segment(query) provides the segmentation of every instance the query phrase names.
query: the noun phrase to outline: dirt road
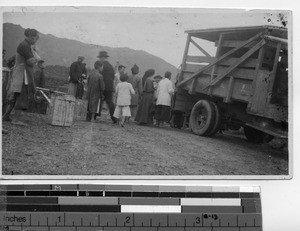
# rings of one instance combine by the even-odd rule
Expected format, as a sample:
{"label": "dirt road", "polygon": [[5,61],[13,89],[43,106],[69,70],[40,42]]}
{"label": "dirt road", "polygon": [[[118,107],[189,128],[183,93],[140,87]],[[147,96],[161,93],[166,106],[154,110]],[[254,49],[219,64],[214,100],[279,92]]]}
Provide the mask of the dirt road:
{"label": "dirt road", "polygon": [[3,127],[9,130],[9,134],[3,136],[2,154],[4,175],[18,174],[33,175],[37,174],[54,175],[114,175],[118,174],[123,175],[284,175],[288,174],[288,153],[280,149],[275,149],[266,144],[258,145],[249,143],[242,135],[218,134],[213,138],[209,138],[197,136],[186,130],[173,129],[169,127],[159,128],[137,125],[132,123],[124,128],[112,124],[107,115],[101,116],[95,124],[83,121],[78,121],[71,127],[58,127],[49,125],[45,123],[46,116],[27,113],[22,116],[22,120],[27,122],[30,126],[20,127],[4,122]]}

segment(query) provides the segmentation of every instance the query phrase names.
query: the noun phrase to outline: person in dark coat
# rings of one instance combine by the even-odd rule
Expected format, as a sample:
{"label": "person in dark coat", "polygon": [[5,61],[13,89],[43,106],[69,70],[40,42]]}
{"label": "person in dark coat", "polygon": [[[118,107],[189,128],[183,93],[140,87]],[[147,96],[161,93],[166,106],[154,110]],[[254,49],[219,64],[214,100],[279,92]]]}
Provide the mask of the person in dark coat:
{"label": "person in dark coat", "polygon": [[97,56],[99,59],[103,64],[103,69],[102,73],[104,81],[105,87],[105,89],[103,93],[104,97],[104,99],[109,109],[110,116],[113,122],[113,123],[117,123],[116,117],[115,119],[113,115],[114,114],[115,106],[113,102],[114,82],[115,75],[113,66],[107,61],[108,56],[109,57],[106,51],[100,51],[98,56]]}
{"label": "person in dark coat", "polygon": [[84,90],[84,81],[87,77],[86,63],[82,63],[83,69],[82,74],[79,79],[77,86],[76,97],[76,99],[81,99],[83,98]]}
{"label": "person in dark coat", "polygon": [[102,97],[103,92],[105,88],[105,84],[103,80],[103,76],[100,74],[103,68],[103,63],[99,62],[101,61],[96,61],[94,65],[95,70],[94,68],[91,73],[88,80],[88,87],[87,91],[86,98],[88,101],[88,106],[87,121],[94,121],[95,119],[95,115],[100,113],[101,108],[100,107],[100,101]]}
{"label": "person in dark coat", "polygon": [[146,71],[142,79],[142,85],[143,87],[145,83],[147,78],[149,77],[147,76],[153,76],[155,74],[155,70],[154,69],[150,69]]}
{"label": "person in dark coat", "polygon": [[145,78],[145,83],[143,89],[143,95],[140,103],[138,107],[137,114],[135,120],[138,124],[142,125],[143,124],[152,124],[153,122],[153,115],[151,114],[153,106],[153,99],[155,90],[154,85],[154,79],[152,78],[155,72],[153,69],[151,69],[146,71],[143,77],[144,80]]}
{"label": "person in dark coat", "polygon": [[77,61],[72,63],[70,67],[69,76],[70,76],[69,83],[68,94],[72,95],[75,97],[76,97],[77,87],[79,81],[84,71],[84,67],[82,64],[84,57],[83,56],[79,56]]}
{"label": "person in dark coat", "polygon": [[[131,69],[132,74],[129,76],[128,81],[130,83],[131,83],[135,92],[135,94],[131,96],[131,102],[130,106],[131,114],[132,118],[135,119],[137,111],[138,104],[140,100],[143,93],[143,89],[142,80],[138,73],[139,73],[139,67],[135,64]],[[129,119],[128,117],[128,121],[129,123]]]}

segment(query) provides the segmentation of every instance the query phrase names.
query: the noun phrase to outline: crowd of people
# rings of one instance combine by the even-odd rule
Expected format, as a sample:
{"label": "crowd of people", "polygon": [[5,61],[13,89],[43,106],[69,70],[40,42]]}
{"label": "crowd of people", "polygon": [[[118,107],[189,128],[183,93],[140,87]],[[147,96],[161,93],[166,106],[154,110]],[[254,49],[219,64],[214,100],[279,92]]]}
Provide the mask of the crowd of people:
{"label": "crowd of people", "polygon": [[171,73],[167,71],[163,76],[156,74],[154,69],[147,70],[143,76],[140,76],[139,68],[136,64],[130,69],[131,73],[127,75],[125,66],[118,63],[115,68],[108,62],[109,54],[105,51],[99,51],[98,59],[94,64],[94,68],[88,76],[83,64],[84,56],[79,56],[76,62],[72,63],[70,70],[69,86],[68,93],[79,99],[77,91],[83,88],[81,85],[86,82],[86,93],[83,98],[88,101],[88,105],[87,120],[94,122],[98,116],[101,116],[102,102],[106,102],[111,119],[114,124],[119,123],[122,127],[126,123],[130,124],[130,121],[134,121],[140,125],[150,125],[163,126],[165,122],[169,122],[171,114],[171,99],[174,92],[173,83],[170,81]]}
{"label": "crowd of people", "polygon": [[[122,126],[133,121],[140,125],[151,125],[162,126],[170,120],[171,113],[171,99],[174,92],[173,83],[170,81],[171,73],[167,71],[163,76],[156,74],[154,69],[149,69],[141,77],[139,67],[135,64],[131,69],[131,74],[126,74],[126,67],[118,63],[115,68],[108,62],[109,54],[105,51],[100,51],[92,71],[87,73],[86,67],[83,56],[79,56],[77,60],[71,64],[69,74],[68,94],[72,95],[78,99],[86,99],[88,103],[87,120],[93,122],[100,116],[103,102],[106,103],[112,122]],[[20,111],[28,108],[30,101],[33,101],[33,97],[36,90],[36,86],[45,87],[45,82],[43,61],[33,47],[38,40],[40,35],[36,29],[26,29],[24,34],[26,39],[19,44],[14,60],[13,70],[7,87],[7,103],[5,111],[2,117],[3,121],[10,121],[14,124],[19,125],[26,125],[19,120]],[[13,119],[9,116],[14,108],[15,114]]]}

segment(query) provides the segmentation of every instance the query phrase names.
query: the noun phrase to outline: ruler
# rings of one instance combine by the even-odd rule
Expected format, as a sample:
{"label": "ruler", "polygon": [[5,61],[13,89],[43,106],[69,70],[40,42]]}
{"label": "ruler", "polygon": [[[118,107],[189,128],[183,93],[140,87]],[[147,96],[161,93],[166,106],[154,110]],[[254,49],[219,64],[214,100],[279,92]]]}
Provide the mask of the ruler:
{"label": "ruler", "polygon": [[0,224],[1,230],[32,231],[130,231],[257,231],[262,230],[262,218],[260,192],[259,187],[237,187],[183,186],[139,185],[6,185],[0,186],[1,198]]}

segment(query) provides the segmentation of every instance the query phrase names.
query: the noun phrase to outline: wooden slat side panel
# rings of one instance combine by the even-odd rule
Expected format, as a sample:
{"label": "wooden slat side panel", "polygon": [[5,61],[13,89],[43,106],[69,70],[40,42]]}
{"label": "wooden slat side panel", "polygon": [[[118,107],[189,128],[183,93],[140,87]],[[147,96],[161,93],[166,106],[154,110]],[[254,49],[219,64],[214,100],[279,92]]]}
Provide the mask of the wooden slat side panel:
{"label": "wooden slat side panel", "polygon": [[[232,99],[237,100],[248,102],[249,99],[251,94],[251,89],[252,79],[235,79],[234,85],[233,86]],[[220,83],[213,87],[212,95],[224,98],[227,96],[228,90],[229,77],[225,77]],[[201,76],[201,78],[198,78],[196,82],[196,87],[195,85],[194,93],[207,93],[207,90],[203,91],[202,88],[204,86],[210,82],[210,77],[211,76],[207,75],[205,76]],[[193,82],[189,83],[184,89],[189,90],[192,86]],[[187,74],[187,78],[192,74]]]}
{"label": "wooden slat side panel", "polygon": [[194,81],[190,81],[184,88],[190,92],[194,83],[193,94],[199,93],[203,93],[207,94],[208,92],[207,90],[203,91],[202,88],[203,87],[207,85],[210,81],[210,76],[209,74],[207,75],[201,75],[201,77],[195,78],[195,84]]}
{"label": "wooden slat side panel", "polygon": [[199,63],[210,63],[215,61],[216,59],[215,57],[203,56],[187,56],[186,61],[186,62]]}
{"label": "wooden slat side panel", "polygon": [[[230,99],[248,103],[251,97],[251,92],[252,78],[250,79],[235,79],[232,93],[231,98]],[[227,96],[228,90],[229,77],[227,77],[218,84],[212,88],[212,96],[224,98]],[[204,92],[202,88],[210,82],[210,75],[206,75],[206,76],[201,75],[201,78],[197,78],[195,87],[194,92],[195,93],[202,93],[207,94],[208,92],[206,89]],[[184,86],[185,91],[186,90],[190,90],[192,86],[193,82],[191,82]],[[186,73],[183,75],[185,79],[189,77],[193,74]]]}
{"label": "wooden slat side panel", "polygon": [[[207,65],[195,64],[187,64],[186,63],[185,68],[184,70],[189,72],[193,72],[194,73],[198,71],[205,66]],[[211,71],[211,69],[209,69],[205,71],[206,73]],[[184,77],[183,79],[185,79]]]}
{"label": "wooden slat side panel", "polygon": [[[193,88],[192,87],[193,81],[190,81],[188,82],[184,85],[179,87],[182,89],[187,91],[191,91],[189,90]],[[208,83],[209,81],[210,80],[206,78],[210,76],[208,75],[203,75],[201,76],[201,80],[200,82]],[[183,80],[189,78],[194,74],[192,73],[187,72],[183,74]],[[196,88],[198,87],[197,85]]]}
{"label": "wooden slat side panel", "polygon": [[[208,65],[204,67],[200,70],[196,72],[188,79],[186,79],[177,84],[179,85],[178,86],[184,85],[185,84],[191,80],[195,77],[202,72],[206,71],[207,69],[212,67],[219,62],[220,62],[231,56],[233,54],[243,48],[243,46],[248,44],[258,39],[262,34],[263,33],[259,33],[246,41],[245,42],[241,44],[241,46],[234,48],[217,58],[215,62],[213,62]],[[185,68],[182,69],[185,70]]]}
{"label": "wooden slat side panel", "polygon": [[269,78],[270,72],[266,70],[260,70],[257,75],[256,84],[254,93],[253,97],[252,102],[251,112],[257,114],[263,114],[264,112],[267,99],[269,83]]}
{"label": "wooden slat side panel", "polygon": [[[248,58],[250,59],[245,60],[245,62],[244,62],[240,65],[237,67],[244,68],[252,68],[254,69],[259,61],[258,59]],[[236,62],[239,58],[229,58],[225,60],[218,65],[225,66],[229,66]]]}
{"label": "wooden slat side panel", "polygon": [[176,110],[184,112],[190,112],[193,107],[193,106],[196,102],[195,98],[192,96],[187,94],[187,93],[185,94],[178,94],[176,95],[176,99],[175,104],[173,110]]}
{"label": "wooden slat side panel", "polygon": [[[197,56],[187,56],[186,62],[189,63],[201,64],[214,62],[216,59],[216,57]],[[259,61],[258,59],[249,58],[243,63],[238,67],[248,68],[252,68],[254,69]],[[230,58],[232,57],[228,58],[216,65],[225,66],[229,66],[236,62],[239,58]]]}
{"label": "wooden slat side panel", "polygon": [[231,97],[232,101],[233,100],[241,101],[249,103],[251,99],[251,91],[252,81],[245,80],[239,79],[234,81],[233,90]]}
{"label": "wooden slat side panel", "polygon": [[[233,72],[228,75],[228,77],[232,76],[237,79],[244,79],[253,81],[254,77],[253,72],[254,74],[255,70],[244,69],[240,68],[236,68]],[[183,80],[189,78],[186,76],[192,76],[192,75],[195,71],[191,70],[187,70],[183,71]],[[219,66],[216,70],[214,76],[215,77],[219,74],[224,72],[224,69],[226,69],[226,67],[221,67]],[[203,76],[209,75],[212,73],[210,72],[205,72],[199,75],[201,76],[200,79]]]}
{"label": "wooden slat side panel", "polygon": [[203,56],[194,56],[190,55],[186,57],[186,62],[189,63],[187,62],[196,63],[210,63],[215,61],[216,59],[215,57]]}
{"label": "wooden slat side panel", "polygon": [[[235,79],[233,84],[231,96],[231,100],[236,100],[236,101],[248,103],[250,99],[251,89],[251,81],[239,79]],[[230,79],[231,78],[225,78],[222,82],[212,88],[212,96],[219,97],[226,99],[226,98],[228,94],[228,90]]]}
{"label": "wooden slat side panel", "polygon": [[265,45],[265,41],[263,40],[262,40],[259,42],[242,56],[242,57],[229,67],[223,72],[214,79],[210,84],[204,88],[215,85],[220,81],[226,76],[228,76],[234,71],[238,68],[238,66],[246,60],[258,50],[263,46]]}
{"label": "wooden slat side panel", "polygon": [[[222,45],[224,47],[232,47],[232,48],[240,46],[244,41],[238,40],[223,40]],[[251,43],[246,45],[245,47],[249,48],[253,47],[254,44],[255,46],[256,41],[255,41]]]}
{"label": "wooden slat side panel", "polygon": [[[242,79],[253,80],[255,78],[255,74],[256,74],[255,70],[240,68],[236,68],[227,76],[234,76],[232,77]],[[216,68],[215,73],[216,74],[218,75],[225,72],[227,68],[227,67],[218,66],[218,68]]]}

